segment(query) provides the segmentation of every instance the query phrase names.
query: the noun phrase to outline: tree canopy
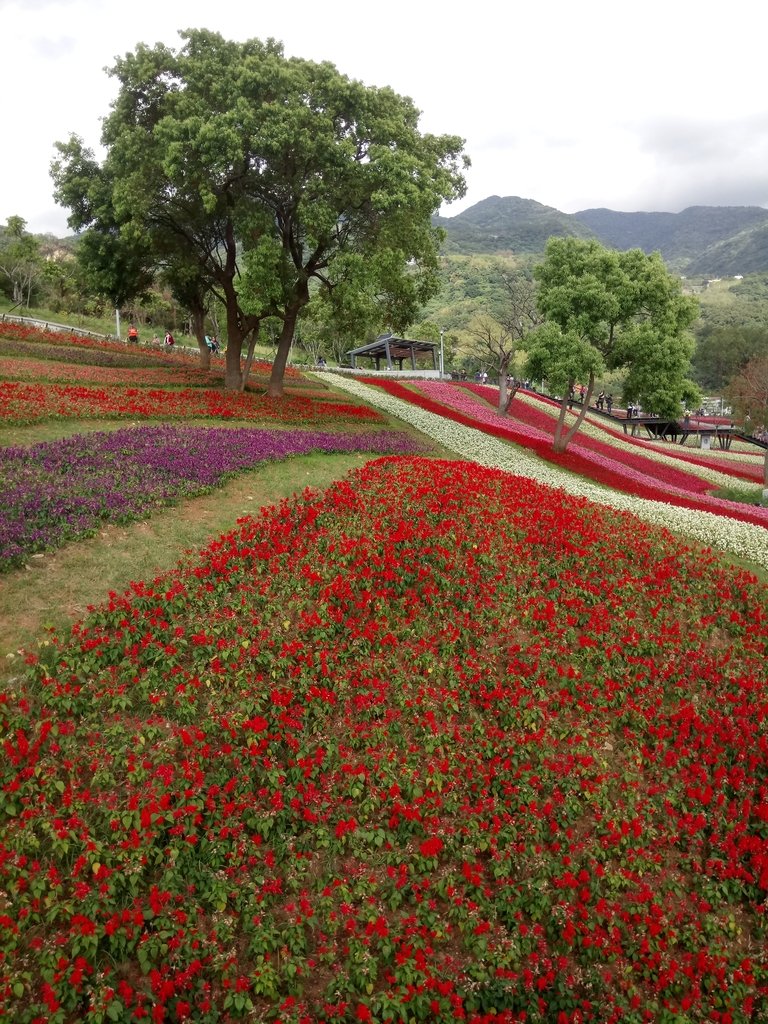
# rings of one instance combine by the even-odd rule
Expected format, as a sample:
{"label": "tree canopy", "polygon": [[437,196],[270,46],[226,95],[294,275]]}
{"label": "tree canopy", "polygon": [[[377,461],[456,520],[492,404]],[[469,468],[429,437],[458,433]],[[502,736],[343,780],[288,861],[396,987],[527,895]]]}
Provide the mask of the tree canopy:
{"label": "tree canopy", "polygon": [[196,269],[200,282],[225,304],[227,324],[227,387],[241,384],[240,360],[243,340],[269,316],[282,323],[269,394],[281,395],[283,375],[299,314],[316,292],[324,290],[339,309],[376,306],[386,326],[403,331],[438,285],[437,262],[441,233],[431,225],[431,216],[444,204],[465,194],[463,170],[468,164],[461,138],[419,133],[419,112],[411,100],[386,87],[371,87],[343,76],[332,64],[287,57],[276,40],[232,42],[211,31],[196,29],[180,33],[184,44],[176,53],[163,45],[140,45],[110,69],[121,85],[101,137],[107,154],[98,174],[81,175],[82,155],[60,143],[61,159],[52,167],[59,202],[72,209],[71,227],[99,230],[104,212],[90,197],[108,188],[110,220],[128,244],[148,247],[153,267],[162,270],[177,259]]}
{"label": "tree canopy", "polygon": [[696,377],[701,386],[709,392],[721,392],[743,369],[751,359],[768,351],[768,327],[736,326],[726,327],[706,328],[699,335],[693,359],[693,366]]}
{"label": "tree canopy", "polygon": [[10,216],[5,228],[0,228],[0,281],[8,286],[15,305],[29,305],[33,286],[43,273],[45,265],[38,239],[26,231],[26,222],[20,216]]}
{"label": "tree canopy", "polygon": [[[669,274],[659,254],[647,254],[638,249],[621,252],[608,249],[596,242],[571,238],[551,238],[542,261],[533,271],[538,284],[538,306],[546,322],[532,334],[527,371],[534,379],[547,379],[550,388],[563,393],[562,406],[555,437],[555,450],[564,450],[581,424],[593,392],[596,377],[608,370],[626,368],[625,399],[638,402],[661,416],[679,417],[682,402],[690,396],[692,386],[686,376],[694,342],[687,330],[699,314],[695,300],[682,295],[680,282]],[[586,396],[577,419],[567,433],[564,428],[569,391],[576,383],[588,381]]]}

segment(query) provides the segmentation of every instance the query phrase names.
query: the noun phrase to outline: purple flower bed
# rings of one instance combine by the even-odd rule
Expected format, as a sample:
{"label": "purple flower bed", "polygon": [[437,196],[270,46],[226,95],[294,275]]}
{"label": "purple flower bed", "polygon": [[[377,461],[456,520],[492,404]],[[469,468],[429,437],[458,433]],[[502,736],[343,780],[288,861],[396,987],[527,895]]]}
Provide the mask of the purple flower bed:
{"label": "purple flower bed", "polygon": [[197,427],[170,424],[162,426],[140,426],[82,435],[24,448],[0,448],[0,572],[22,565],[28,555],[60,546],[64,542],[93,534],[103,523],[124,523],[148,516],[155,508],[208,491],[226,478],[266,460],[277,460],[311,452],[421,453],[426,449],[406,434],[388,431],[356,434]]}

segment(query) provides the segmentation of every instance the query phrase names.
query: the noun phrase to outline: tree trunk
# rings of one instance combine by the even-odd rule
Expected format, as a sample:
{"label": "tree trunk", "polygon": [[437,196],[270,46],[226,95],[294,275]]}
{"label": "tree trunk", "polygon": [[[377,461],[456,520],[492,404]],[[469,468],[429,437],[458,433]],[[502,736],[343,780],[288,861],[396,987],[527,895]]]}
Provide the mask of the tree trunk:
{"label": "tree trunk", "polygon": [[[563,436],[563,429],[566,410],[570,400],[568,394],[564,397],[554,437],[553,448],[555,452],[565,452],[569,443],[580,427],[585,417],[594,388],[594,373],[590,371],[589,382],[586,395],[582,402],[580,411],[575,422]],[[570,394],[571,384],[567,390]]]}
{"label": "tree trunk", "polygon": [[205,313],[201,310],[191,310],[191,322],[193,333],[197,341],[200,354],[200,365],[203,370],[209,370],[211,353],[205,342],[204,328],[205,326]]}
{"label": "tree trunk", "polygon": [[296,322],[298,317],[300,305],[296,304],[287,310],[279,340],[268,387],[268,396],[272,398],[278,398],[283,396],[284,392],[283,386],[285,369],[293,340]]}
{"label": "tree trunk", "polygon": [[[227,307],[227,345],[225,355],[225,390],[243,390],[245,385],[243,368],[241,364],[243,345],[244,341],[252,331],[258,336],[260,317],[242,315],[234,302],[231,309]],[[246,376],[253,358],[253,352],[252,347],[249,352]]]}
{"label": "tree trunk", "polygon": [[255,348],[259,331],[258,325],[251,334],[249,341],[247,355],[242,375],[242,381],[240,390],[244,391],[246,387],[254,356]]}
{"label": "tree trunk", "polygon": [[229,334],[227,343],[227,347],[225,355],[225,378],[224,385],[226,390],[242,390],[243,386],[243,377],[241,363],[242,339],[238,337],[235,339]]}
{"label": "tree trunk", "polygon": [[555,452],[564,452],[567,446],[568,439],[563,437],[563,431],[566,414],[570,400],[570,386],[568,386],[566,395],[562,399],[560,412],[554,433],[553,448]]}
{"label": "tree trunk", "polygon": [[200,365],[203,370],[210,370],[211,352],[204,340],[197,337],[197,339],[200,355]]}
{"label": "tree trunk", "polygon": [[500,371],[499,380],[499,388],[498,411],[501,415],[506,415],[508,409],[507,392],[506,373]]}
{"label": "tree trunk", "polygon": [[519,388],[519,384],[516,383],[510,388],[507,400],[504,409],[504,414],[508,415],[513,401]]}

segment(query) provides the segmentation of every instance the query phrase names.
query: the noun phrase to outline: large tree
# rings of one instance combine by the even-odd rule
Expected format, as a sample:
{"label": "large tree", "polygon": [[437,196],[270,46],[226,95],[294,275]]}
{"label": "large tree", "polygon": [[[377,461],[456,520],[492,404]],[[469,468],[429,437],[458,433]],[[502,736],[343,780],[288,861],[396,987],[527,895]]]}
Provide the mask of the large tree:
{"label": "large tree", "polygon": [[[226,386],[240,387],[243,340],[267,317],[278,317],[282,326],[270,383],[270,395],[281,395],[284,372],[298,317],[313,293],[311,282],[340,296],[363,292],[380,303],[393,329],[404,329],[437,286],[438,231],[432,227],[431,216],[444,203],[465,194],[463,139],[419,133],[419,112],[409,98],[346,78],[333,65],[286,57],[275,40],[232,42],[204,29],[181,32],[184,44],[177,53],[162,45],[140,47],[118,60],[111,71],[121,85],[103,131],[105,177],[113,184],[113,206],[126,238],[148,239],[159,267],[170,252],[182,248],[197,261],[201,278],[224,303],[227,325]],[[66,162],[58,168],[59,191],[70,175]]]}
{"label": "large tree", "polygon": [[33,287],[43,275],[45,264],[38,238],[26,232],[26,221],[18,216],[10,216],[4,229],[0,228],[0,274],[6,279],[15,306],[29,306]]}
{"label": "large tree", "polygon": [[67,142],[55,144],[60,156],[50,166],[55,185],[55,197],[60,204],[72,211],[67,223],[76,231],[87,229],[77,242],[76,255],[86,285],[91,292],[108,300],[116,312],[116,335],[120,335],[119,312],[126,302],[145,293],[153,282],[153,272],[151,266],[149,240],[143,232],[135,230],[129,217],[119,217],[114,204],[115,179],[110,168],[100,166],[92,151],[86,148],[79,137],[72,135]]}
{"label": "large tree", "polygon": [[[620,252],[603,247],[600,243],[572,238],[551,238],[547,246],[544,259],[533,271],[538,284],[538,306],[546,321],[532,336],[527,372],[533,379],[547,379],[550,388],[562,392],[562,403],[554,440],[555,451],[564,451],[581,424],[593,392],[596,378],[607,370],[627,369],[625,395],[662,416],[679,417],[682,402],[691,394],[691,384],[686,377],[694,341],[687,331],[699,313],[696,301],[682,295],[680,282],[669,274],[659,254],[647,254],[638,249]],[[573,425],[566,431],[565,423],[569,392],[577,382],[588,380],[586,398]]]}

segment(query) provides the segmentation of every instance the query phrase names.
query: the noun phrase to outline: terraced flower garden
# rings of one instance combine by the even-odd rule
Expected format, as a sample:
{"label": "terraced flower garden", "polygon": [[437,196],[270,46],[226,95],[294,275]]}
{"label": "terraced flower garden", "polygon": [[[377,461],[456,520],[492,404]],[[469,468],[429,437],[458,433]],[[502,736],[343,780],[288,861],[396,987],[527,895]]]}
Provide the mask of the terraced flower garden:
{"label": "terraced flower garden", "polygon": [[[126,430],[141,456],[125,460],[133,496],[156,500],[152,478],[171,435],[189,486],[211,487],[272,445],[270,460],[284,456],[280,442],[319,431],[393,446],[325,489],[300,492],[240,520],[173,571],[108,594],[80,622],[28,650],[0,693],[3,760],[0,795],[0,1016],[24,1024],[121,1021],[470,1022],[737,1024],[768,1019],[768,589],[760,577],[767,530],[756,508],[745,518],[707,495],[716,472],[653,447],[603,436],[594,425],[566,462],[544,458],[547,408],[535,398],[515,399],[515,419],[499,421],[480,392],[431,384],[402,391],[335,377],[329,403],[368,414],[331,427],[313,420],[323,392],[315,381],[300,429],[259,421],[263,401],[252,395],[254,427],[225,447],[214,415],[209,437],[184,424],[130,427],[71,439],[69,449],[12,448],[30,495],[81,453],[88,473],[124,461]],[[431,440],[456,453],[455,460],[430,457]],[[737,552],[756,569],[737,568],[721,548]],[[690,538],[709,532],[710,547]]]}

